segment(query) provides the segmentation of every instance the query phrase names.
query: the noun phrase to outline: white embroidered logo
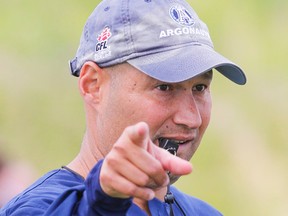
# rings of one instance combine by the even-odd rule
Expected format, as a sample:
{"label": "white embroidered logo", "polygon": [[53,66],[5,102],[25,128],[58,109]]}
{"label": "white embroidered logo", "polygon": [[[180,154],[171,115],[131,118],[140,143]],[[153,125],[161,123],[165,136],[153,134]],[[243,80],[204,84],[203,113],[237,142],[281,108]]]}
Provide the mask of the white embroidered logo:
{"label": "white embroidered logo", "polygon": [[187,9],[181,5],[176,5],[172,7],[171,7],[169,12],[172,19],[178,23],[183,26],[190,26],[194,24],[194,19]]}

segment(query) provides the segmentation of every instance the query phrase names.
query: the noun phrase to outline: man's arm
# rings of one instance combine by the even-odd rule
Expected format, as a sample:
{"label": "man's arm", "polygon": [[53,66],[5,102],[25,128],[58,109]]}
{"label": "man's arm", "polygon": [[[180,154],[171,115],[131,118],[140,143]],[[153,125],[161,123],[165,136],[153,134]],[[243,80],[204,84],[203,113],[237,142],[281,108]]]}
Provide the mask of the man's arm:
{"label": "man's arm", "polygon": [[100,160],[91,171],[85,181],[85,185],[68,190],[56,199],[45,213],[44,215],[50,216],[67,215],[81,215],[86,216],[88,215],[107,216],[111,215],[120,216],[126,215],[127,212],[132,203],[132,198],[123,199],[117,198],[113,198],[104,193],[100,186],[99,182],[99,178],[100,172],[102,166],[103,160]]}

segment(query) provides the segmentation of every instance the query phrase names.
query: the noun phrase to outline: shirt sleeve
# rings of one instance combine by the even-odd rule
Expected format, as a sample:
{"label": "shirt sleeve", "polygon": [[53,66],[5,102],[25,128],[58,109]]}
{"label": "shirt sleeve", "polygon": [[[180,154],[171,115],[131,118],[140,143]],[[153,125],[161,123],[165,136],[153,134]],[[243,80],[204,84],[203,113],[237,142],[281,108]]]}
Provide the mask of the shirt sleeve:
{"label": "shirt sleeve", "polygon": [[115,198],[111,197],[104,193],[100,185],[99,179],[100,171],[102,166],[103,160],[100,160],[94,167],[90,172],[86,180],[85,179],[85,184],[78,187],[72,188],[64,193],[55,200],[49,208],[45,215],[49,216],[64,215],[95,216],[121,216],[126,214],[132,203],[132,198],[125,199]]}

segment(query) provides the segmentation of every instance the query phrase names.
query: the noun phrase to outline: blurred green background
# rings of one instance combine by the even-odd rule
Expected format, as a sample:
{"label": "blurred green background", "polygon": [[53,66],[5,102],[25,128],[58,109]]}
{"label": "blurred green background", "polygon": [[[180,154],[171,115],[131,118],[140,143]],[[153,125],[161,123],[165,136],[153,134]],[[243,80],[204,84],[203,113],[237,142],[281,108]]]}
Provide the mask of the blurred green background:
{"label": "blurred green background", "polygon": [[[195,0],[190,2],[199,15],[208,25],[217,50],[239,64],[246,72],[249,82],[244,86],[237,86],[216,73],[212,89],[214,103],[211,123],[200,148],[192,160],[194,171],[191,175],[183,177],[176,185],[181,189],[212,204],[226,215],[240,216],[247,215],[270,215],[285,216],[288,211],[288,173],[287,169],[288,157],[288,122],[288,84],[287,62],[288,52],[288,0],[245,0],[241,1],[231,0]],[[22,0],[0,0],[0,150],[12,159],[29,161],[38,172],[39,176],[50,170],[68,163],[77,154],[85,130],[84,113],[77,86],[77,79],[69,75],[68,62],[75,54],[85,20],[99,1],[53,0],[48,1]]]}

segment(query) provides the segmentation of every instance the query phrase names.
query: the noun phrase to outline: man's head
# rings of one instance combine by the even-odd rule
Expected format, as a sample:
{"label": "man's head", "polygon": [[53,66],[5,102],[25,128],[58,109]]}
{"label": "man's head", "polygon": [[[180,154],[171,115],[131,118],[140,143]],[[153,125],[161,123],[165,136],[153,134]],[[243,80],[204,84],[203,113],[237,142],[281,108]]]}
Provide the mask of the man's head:
{"label": "man's head", "polygon": [[114,143],[126,127],[143,120],[149,125],[151,139],[157,145],[160,138],[167,138],[172,139],[180,143],[179,156],[185,159],[189,160],[196,150],[209,123],[211,107],[210,86],[212,78],[212,72],[214,68],[234,82],[240,84],[245,84],[246,80],[245,75],[239,67],[219,54],[215,52],[206,26],[198,17],[191,7],[184,0],[164,0],[160,1],[152,0],[104,0],[93,12],[85,25],[79,48],[75,57],[70,63],[72,75],[79,76],[79,86],[85,101],[87,114],[88,125],[87,129],[93,135],[103,156],[107,154]]}
{"label": "man's head", "polygon": [[178,156],[189,161],[197,149],[210,120],[211,104],[210,86],[212,79],[212,71],[206,72],[183,82],[171,83],[160,81],[149,76],[127,63],[119,64],[111,67],[101,68],[94,62],[88,61],[84,65],[81,71],[79,79],[80,90],[84,99],[87,115],[87,128],[89,135],[93,137],[93,143],[90,143],[90,149],[97,148],[96,152],[100,150],[102,156],[107,155],[113,145],[127,126],[133,125],[141,121],[146,122],[149,126],[151,140],[157,145],[159,145],[159,139],[166,138],[179,142]]}

